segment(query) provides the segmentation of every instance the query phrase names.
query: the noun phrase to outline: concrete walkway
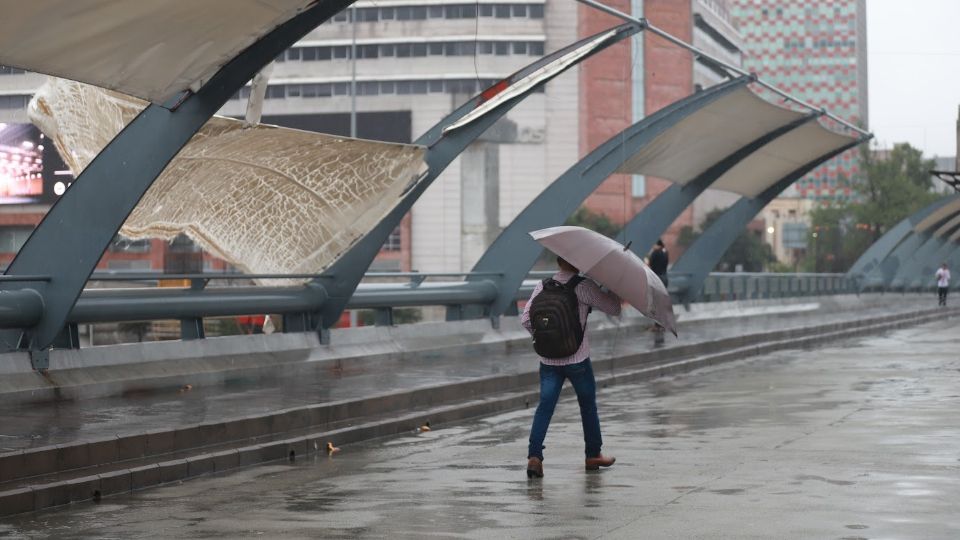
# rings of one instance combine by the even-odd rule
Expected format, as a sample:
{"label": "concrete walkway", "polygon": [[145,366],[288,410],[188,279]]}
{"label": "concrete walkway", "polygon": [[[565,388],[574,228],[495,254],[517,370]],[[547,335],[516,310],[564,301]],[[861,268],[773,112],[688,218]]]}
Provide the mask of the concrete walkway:
{"label": "concrete walkway", "polygon": [[811,350],[786,351],[645,384],[601,391],[600,403],[606,450],[619,457],[614,468],[596,473],[583,472],[579,422],[574,400],[561,403],[547,439],[546,478],[529,482],[522,473],[531,409],[421,433],[345,446],[340,453],[290,465],[270,465],[138,493],[0,521],[0,537],[155,537],[426,538],[960,538],[960,483],[955,481],[960,468],[960,363],[954,319]]}

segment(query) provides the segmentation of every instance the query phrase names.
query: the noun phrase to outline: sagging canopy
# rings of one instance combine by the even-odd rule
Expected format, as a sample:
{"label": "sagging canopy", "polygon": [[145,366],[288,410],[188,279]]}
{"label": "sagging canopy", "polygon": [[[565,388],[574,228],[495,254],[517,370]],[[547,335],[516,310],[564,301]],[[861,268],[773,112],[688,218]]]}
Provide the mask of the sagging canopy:
{"label": "sagging canopy", "polygon": [[256,41],[312,4],[315,0],[103,0],[0,0],[0,64],[84,82],[114,90],[160,104],[187,89],[197,90],[228,62]]}
{"label": "sagging canopy", "polygon": [[[685,185],[738,150],[768,133],[799,120],[806,115],[771,104],[744,87],[719,98],[712,103],[693,113],[657,137],[626,161],[617,171],[622,173],[651,175]],[[857,140],[827,129],[815,121],[810,121],[765,144],[720,176],[710,187],[750,197],[755,197],[784,177],[815,159]]]}
{"label": "sagging canopy", "polygon": [[[208,251],[251,273],[319,273],[378,223],[400,200],[401,195],[426,172],[423,147],[353,139],[264,125],[248,126],[242,121],[214,116],[168,165],[130,215],[119,233],[129,239],[159,238],[171,239],[183,232]],[[72,172],[77,176],[130,120],[147,106],[143,101],[81,83],[51,77],[36,94],[28,107],[31,119],[55,144]]]}

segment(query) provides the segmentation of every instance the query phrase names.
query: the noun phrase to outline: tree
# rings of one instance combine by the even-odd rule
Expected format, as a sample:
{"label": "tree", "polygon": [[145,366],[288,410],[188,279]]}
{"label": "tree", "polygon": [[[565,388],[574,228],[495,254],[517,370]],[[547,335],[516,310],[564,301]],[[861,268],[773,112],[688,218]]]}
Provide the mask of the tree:
{"label": "tree", "polygon": [[[565,221],[564,225],[573,226],[580,226],[594,231],[613,239],[621,232],[622,227],[614,222],[606,214],[595,212],[584,206],[582,206],[572,215]],[[556,256],[549,251],[544,249],[534,265],[534,270],[545,270],[554,268]]]}
{"label": "tree", "polygon": [[610,238],[615,238],[620,232],[622,227],[614,222],[605,214],[592,211],[586,207],[581,207],[563,224],[571,226],[580,226],[592,230]]}
{"label": "tree", "polygon": [[861,173],[849,183],[861,196],[861,201],[827,204],[811,211],[811,233],[808,239],[807,255],[802,264],[804,271],[823,272],[845,272],[868,247],[899,222],[941,196],[931,191],[932,183],[929,171],[935,167],[935,161],[923,157],[922,152],[905,143],[895,145],[885,156],[875,156],[865,144],[860,147]]}
{"label": "tree", "polygon": [[[745,229],[726,251],[714,270],[719,271],[734,271],[739,264],[745,272],[762,272],[766,266],[776,260],[771,247],[765,243],[752,231]],[[677,244],[686,249],[709,227],[722,215],[723,210],[715,209],[706,215],[698,232],[689,226],[683,227],[678,236]]]}
{"label": "tree", "polygon": [[937,199],[940,195],[931,191],[932,181],[929,171],[935,168],[935,161],[931,159],[924,159],[922,152],[906,143],[902,143],[894,146],[885,158],[879,158],[873,155],[866,144],[861,146],[861,160],[862,174],[858,189],[864,197],[864,201],[859,204],[851,205],[852,214],[857,223],[868,225],[874,239],[878,239],[895,224]]}

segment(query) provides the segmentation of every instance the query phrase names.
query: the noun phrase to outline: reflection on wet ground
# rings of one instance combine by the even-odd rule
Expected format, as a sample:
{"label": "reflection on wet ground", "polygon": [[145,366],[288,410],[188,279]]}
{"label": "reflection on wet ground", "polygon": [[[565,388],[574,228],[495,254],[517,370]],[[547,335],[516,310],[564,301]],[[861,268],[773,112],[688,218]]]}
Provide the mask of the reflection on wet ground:
{"label": "reflection on wet ground", "polygon": [[597,472],[583,471],[582,436],[575,400],[560,403],[546,442],[545,479],[528,481],[524,474],[526,439],[532,410],[518,411],[416,434],[346,446],[341,453],[289,464],[272,464],[93,503],[0,521],[0,537],[40,536],[134,538],[164,537],[403,538],[945,538],[960,538],[960,483],[955,481],[960,464],[960,415],[956,415],[960,368],[952,320],[808,351],[790,351],[640,385],[607,389],[598,394],[606,450],[619,458],[614,468]]}
{"label": "reflection on wet ground", "polygon": [[[240,417],[268,411],[346,399],[491,375],[535,371],[538,363],[530,352],[523,351],[507,356],[482,355],[454,358],[428,353],[385,367],[363,368],[339,371],[318,363],[315,368],[293,378],[246,377],[233,379],[220,386],[194,386],[190,392],[180,393],[176,387],[165,393],[146,393],[113,398],[16,406],[0,406],[0,452],[196,423]],[[683,330],[682,340],[669,343],[685,344],[743,333],[758,332],[846,320],[889,313],[891,308],[882,306],[854,311],[810,311],[766,317],[704,321]],[[602,340],[594,340],[594,358],[605,358],[647,350],[653,345],[649,333],[623,329]],[[669,381],[654,387],[659,396],[668,396],[672,390]]]}

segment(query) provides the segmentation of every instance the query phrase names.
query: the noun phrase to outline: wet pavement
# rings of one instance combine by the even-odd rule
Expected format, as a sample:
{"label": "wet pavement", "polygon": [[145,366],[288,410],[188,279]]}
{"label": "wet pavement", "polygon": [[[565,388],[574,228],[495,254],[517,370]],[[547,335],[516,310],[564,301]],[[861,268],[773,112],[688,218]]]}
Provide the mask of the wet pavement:
{"label": "wet pavement", "polygon": [[880,336],[851,340],[812,350],[786,351],[646,384],[602,390],[599,399],[606,450],[619,458],[614,468],[594,473],[583,471],[581,434],[575,400],[566,399],[558,408],[546,442],[545,479],[528,481],[524,474],[526,439],[532,410],[518,411],[421,433],[345,446],[340,453],[290,464],[273,464],[70,507],[0,521],[0,537],[125,538],[425,538],[945,538],[960,538],[960,484],[956,480],[960,467],[960,340],[953,321],[947,320]]}
{"label": "wet pavement", "polygon": [[[165,392],[132,394],[120,397],[21,405],[0,405],[0,452],[87,440],[196,423],[217,421],[318,403],[361,398],[377,394],[465,380],[491,375],[535,371],[538,364],[532,352],[525,351],[507,356],[474,355],[469,357],[430,355],[394,364],[343,371],[332,370],[329,364],[319,363],[296,378],[237,377],[217,386],[196,386],[186,393],[174,386]],[[760,332],[888,314],[894,309],[917,309],[916,303],[906,302],[902,305],[865,307],[847,311],[813,310],[767,317],[732,318],[704,322],[681,328],[680,340],[668,337],[667,346],[693,343],[741,334]],[[623,329],[607,339],[593,341],[594,358],[604,358],[652,349],[652,335],[647,332]]]}

